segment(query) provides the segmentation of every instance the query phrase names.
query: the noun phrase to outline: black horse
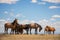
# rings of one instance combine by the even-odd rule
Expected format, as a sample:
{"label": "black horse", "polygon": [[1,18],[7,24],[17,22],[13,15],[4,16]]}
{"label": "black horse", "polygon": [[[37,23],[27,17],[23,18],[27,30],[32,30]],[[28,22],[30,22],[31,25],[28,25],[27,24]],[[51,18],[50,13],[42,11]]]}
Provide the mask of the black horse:
{"label": "black horse", "polygon": [[19,33],[23,34],[23,30],[27,30],[26,31],[28,35],[29,28],[29,24],[23,24],[25,25],[21,24],[18,24],[16,27],[16,31],[15,31],[18,35]]}

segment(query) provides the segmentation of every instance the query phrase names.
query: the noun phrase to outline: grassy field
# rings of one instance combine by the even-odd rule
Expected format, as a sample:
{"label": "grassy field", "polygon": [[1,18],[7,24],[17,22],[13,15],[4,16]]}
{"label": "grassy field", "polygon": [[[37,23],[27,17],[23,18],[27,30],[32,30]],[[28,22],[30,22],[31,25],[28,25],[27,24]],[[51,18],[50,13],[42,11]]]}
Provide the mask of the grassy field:
{"label": "grassy field", "polygon": [[2,35],[1,33],[0,38],[0,40],[60,40],[60,35],[46,35],[42,34],[38,35],[40,34],[36,35],[31,34],[33,35],[30,35],[23,34],[21,35],[22,34],[17,35],[16,33],[16,35],[14,34],[8,35],[10,34],[4,34]]}

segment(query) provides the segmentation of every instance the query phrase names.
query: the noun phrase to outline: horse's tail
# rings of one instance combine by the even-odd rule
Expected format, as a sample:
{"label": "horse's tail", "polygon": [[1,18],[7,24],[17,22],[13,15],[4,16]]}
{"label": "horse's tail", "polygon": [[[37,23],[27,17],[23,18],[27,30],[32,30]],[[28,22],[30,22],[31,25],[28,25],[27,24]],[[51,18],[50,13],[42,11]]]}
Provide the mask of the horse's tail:
{"label": "horse's tail", "polygon": [[5,33],[7,29],[6,26],[6,22],[4,25],[5,29],[4,27],[4,31]]}
{"label": "horse's tail", "polygon": [[4,24],[5,29],[6,31],[6,24]]}

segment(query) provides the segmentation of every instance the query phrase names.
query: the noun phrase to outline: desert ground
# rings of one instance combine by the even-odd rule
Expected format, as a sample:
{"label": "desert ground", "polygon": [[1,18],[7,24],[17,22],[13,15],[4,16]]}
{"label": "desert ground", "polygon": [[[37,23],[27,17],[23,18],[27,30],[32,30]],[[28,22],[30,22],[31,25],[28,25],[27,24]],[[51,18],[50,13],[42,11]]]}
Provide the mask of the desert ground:
{"label": "desert ground", "polygon": [[58,34],[54,35],[56,34],[52,35],[54,34],[39,34],[35,35],[35,34],[30,35],[29,33],[29,35],[25,34],[20,35],[22,34],[0,34],[0,40],[60,40],[60,35]]}

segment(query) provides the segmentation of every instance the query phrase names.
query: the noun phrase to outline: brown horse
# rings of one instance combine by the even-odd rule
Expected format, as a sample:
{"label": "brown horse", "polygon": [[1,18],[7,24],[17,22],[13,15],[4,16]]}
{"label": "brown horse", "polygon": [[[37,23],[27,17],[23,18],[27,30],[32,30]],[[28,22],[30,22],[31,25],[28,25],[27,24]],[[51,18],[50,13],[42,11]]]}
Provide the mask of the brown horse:
{"label": "brown horse", "polygon": [[31,29],[35,29],[35,34],[37,34],[37,30],[39,27],[39,33],[42,29],[41,25],[40,25],[36,23],[31,23],[30,26],[30,35],[31,33]]}
{"label": "brown horse", "polygon": [[4,27],[5,25],[5,32],[8,33],[8,29],[11,28],[11,32],[14,32],[17,24],[18,24],[17,21],[17,19],[16,19],[11,23],[5,23]]}
{"label": "brown horse", "polygon": [[50,35],[51,33],[52,31],[54,35],[55,29],[54,27],[46,26],[44,32],[45,34],[45,31],[49,33]]}
{"label": "brown horse", "polygon": [[23,31],[23,30],[27,30],[26,31],[28,35],[29,28],[29,24],[19,24],[21,25],[17,25],[16,29],[16,33],[21,33],[22,35]]}

